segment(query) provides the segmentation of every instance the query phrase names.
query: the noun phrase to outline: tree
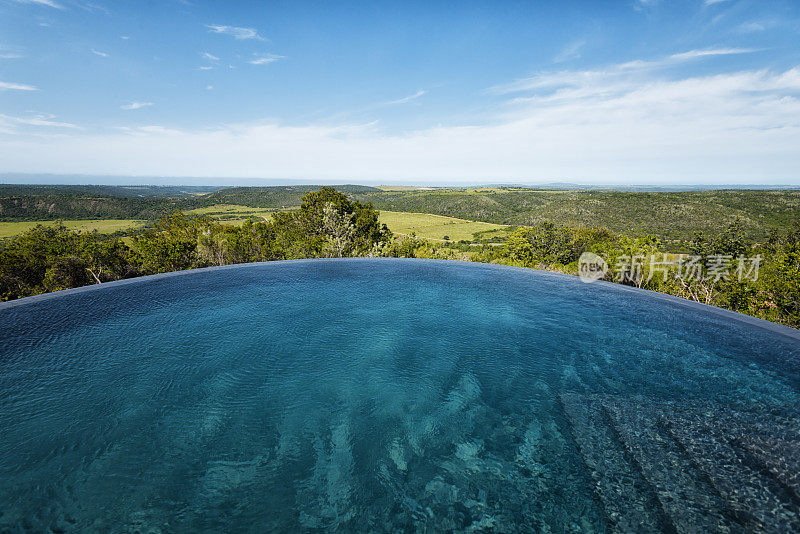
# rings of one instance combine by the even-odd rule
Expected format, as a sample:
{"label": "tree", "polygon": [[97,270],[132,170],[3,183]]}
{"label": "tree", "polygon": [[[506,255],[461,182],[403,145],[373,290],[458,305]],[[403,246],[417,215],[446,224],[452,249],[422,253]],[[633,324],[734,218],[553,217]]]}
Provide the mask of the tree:
{"label": "tree", "polygon": [[295,246],[302,245],[304,257],[316,257],[329,255],[332,250],[338,255],[346,256],[368,254],[378,242],[386,242],[390,239],[391,233],[386,226],[379,223],[377,211],[373,209],[371,203],[363,204],[357,201],[348,199],[346,195],[330,187],[323,187],[317,191],[310,192],[303,196],[300,210],[292,216],[294,223],[286,217],[276,218],[276,224],[281,225],[280,230],[286,229],[294,234]]}
{"label": "tree", "polygon": [[334,203],[329,203],[324,206],[323,223],[323,228],[327,238],[327,242],[325,246],[326,255],[340,258],[344,256],[346,251],[352,248],[353,244],[353,239],[356,234],[356,228],[350,221],[350,217],[336,209]]}
{"label": "tree", "polygon": [[184,238],[175,238],[163,233],[152,232],[142,236],[136,237],[134,241],[142,270],[146,273],[160,273],[186,269],[193,267],[197,261],[197,241]]}
{"label": "tree", "polygon": [[137,274],[137,268],[132,257],[132,251],[125,243],[117,239],[107,239],[95,232],[85,237],[80,241],[78,253],[85,264],[85,268],[91,276],[92,280],[97,283],[124,278]]}
{"label": "tree", "polygon": [[95,233],[85,234],[71,231],[60,224],[52,226],[39,226],[10,240],[0,253],[0,298],[7,300],[52,291],[118,279],[137,274],[136,268],[131,261],[131,251],[122,241]]}
{"label": "tree", "polygon": [[762,282],[767,299],[764,303],[769,311],[768,318],[776,319],[796,327],[800,327],[800,221],[795,221],[790,229],[783,234],[774,234],[770,238],[764,249],[769,258],[764,267]]}
{"label": "tree", "polygon": [[521,227],[516,229],[508,235],[504,248],[505,255],[515,262],[519,262],[524,266],[528,266],[532,264],[534,260],[534,247],[530,240],[533,234],[532,228]]}

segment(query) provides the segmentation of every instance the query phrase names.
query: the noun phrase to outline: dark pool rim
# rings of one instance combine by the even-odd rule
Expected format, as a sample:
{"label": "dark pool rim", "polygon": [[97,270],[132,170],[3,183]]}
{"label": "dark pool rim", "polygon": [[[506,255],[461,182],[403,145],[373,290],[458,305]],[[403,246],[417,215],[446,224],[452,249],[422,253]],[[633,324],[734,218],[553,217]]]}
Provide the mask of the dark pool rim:
{"label": "dark pool rim", "polygon": [[[382,257],[374,258],[357,257],[353,258],[322,258],[268,261],[264,262],[253,262],[182,270],[137,277],[45,293],[4,302],[0,302],[0,312],[10,308],[43,302],[48,300],[86,292],[96,291],[130,284],[143,283],[170,277],[190,275],[220,270],[239,269],[253,267],[277,266],[289,263],[298,264],[317,262],[368,262],[377,261],[400,262],[432,262],[446,264],[459,264],[492,269],[508,269],[537,276],[554,277],[578,281],[578,277],[574,275],[543,270],[505,265],[457,260],[426,259],[414,258],[390,258]],[[788,326],[725,309],[668,294],[606,281],[596,281],[591,283],[611,291],[630,292],[720,316],[796,340],[800,340],[800,330]]]}

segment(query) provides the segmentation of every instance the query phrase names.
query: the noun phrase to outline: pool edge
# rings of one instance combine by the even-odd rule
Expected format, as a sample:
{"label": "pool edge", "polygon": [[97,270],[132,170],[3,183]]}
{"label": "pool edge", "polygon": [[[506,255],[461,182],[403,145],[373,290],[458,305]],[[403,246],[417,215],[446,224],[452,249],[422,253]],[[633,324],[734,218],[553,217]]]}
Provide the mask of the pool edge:
{"label": "pool edge", "polygon": [[[66,296],[131,284],[148,282],[164,278],[189,275],[220,270],[230,270],[258,266],[283,265],[288,263],[335,262],[359,262],[382,261],[454,263],[496,269],[506,269],[522,272],[534,273],[539,276],[562,277],[575,281],[579,278],[575,275],[544,270],[498,264],[457,260],[379,257],[353,257],[349,258],[315,258],[243,263],[182,270],[137,277],[45,293],[8,301],[0,303],[0,312],[7,309],[41,302]],[[664,293],[605,281],[592,282],[608,289],[649,295],[660,300],[702,310],[800,341],[800,330],[784,325],[738,312]]]}

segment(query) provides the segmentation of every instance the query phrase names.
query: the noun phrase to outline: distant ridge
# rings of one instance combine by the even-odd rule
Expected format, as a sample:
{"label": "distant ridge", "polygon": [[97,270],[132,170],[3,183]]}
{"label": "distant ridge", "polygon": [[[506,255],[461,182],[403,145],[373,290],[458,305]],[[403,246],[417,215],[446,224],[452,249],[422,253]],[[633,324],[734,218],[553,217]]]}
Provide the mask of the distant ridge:
{"label": "distant ridge", "polygon": [[382,180],[365,180],[358,184],[342,184],[343,180],[287,179],[227,177],[202,177],[95,175],[40,173],[0,173],[0,184],[31,185],[83,185],[132,187],[137,186],[207,188],[205,192],[237,187],[260,187],[299,186],[318,187],[324,185],[340,187],[386,187],[415,189],[422,188],[518,188],[538,190],[595,191],[647,191],[658,192],[718,190],[800,190],[800,184],[634,184],[610,183],[584,184],[569,182],[543,182],[509,183],[505,182],[487,183],[468,183],[455,180],[437,183],[422,180],[418,181],[398,182]]}

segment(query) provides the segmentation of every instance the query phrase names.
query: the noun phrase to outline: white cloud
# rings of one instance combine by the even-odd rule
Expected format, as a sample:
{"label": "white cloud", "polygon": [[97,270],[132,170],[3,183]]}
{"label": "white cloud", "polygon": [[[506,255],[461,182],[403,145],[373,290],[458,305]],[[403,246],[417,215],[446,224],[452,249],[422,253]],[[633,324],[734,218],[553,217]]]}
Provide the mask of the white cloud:
{"label": "white cloud", "polygon": [[215,68],[212,66],[201,66],[197,68],[200,70],[212,70]]}
{"label": "white cloud", "polygon": [[609,69],[605,71],[568,71],[540,76],[538,83],[510,94],[504,107],[490,118],[464,126],[439,126],[398,134],[388,133],[376,123],[329,125],[286,125],[273,122],[257,122],[192,129],[157,126],[128,128],[115,133],[77,132],[58,137],[10,136],[0,144],[0,158],[7,172],[45,172],[214,177],[228,176],[297,179],[428,182],[515,182],[570,181],[581,183],[799,183],[796,169],[800,167],[800,67],[778,72],[759,70],[666,79],[647,69]]}
{"label": "white cloud", "polygon": [[59,9],[65,9],[61,5],[51,0],[15,0],[19,3],[34,4],[39,5],[46,6]]}
{"label": "white cloud", "polygon": [[180,135],[181,133],[179,130],[167,128],[159,125],[151,125],[149,126],[143,126],[138,128],[139,132],[148,134],[167,135]]}
{"label": "white cloud", "polygon": [[210,61],[218,61],[221,59],[218,57],[213,55],[208,52],[204,52],[202,55],[203,58]]}
{"label": "white cloud", "polygon": [[271,54],[267,54],[265,55],[261,55],[247,62],[254,65],[265,65],[276,61],[284,58],[284,56],[277,55]]}
{"label": "white cloud", "polygon": [[122,105],[120,109],[127,110],[135,110],[140,109],[146,107],[153,106],[154,104],[150,102],[131,102],[130,104]]}
{"label": "white cloud", "polygon": [[253,28],[240,27],[221,25],[205,25],[211,32],[221,34],[229,35],[239,40],[247,40],[251,39],[258,40],[264,40],[264,38],[259,35],[257,30]]}
{"label": "white cloud", "polygon": [[420,90],[415,93],[406,97],[386,102],[386,105],[403,104],[408,103],[417,99],[421,97],[428,92],[424,90]]}
{"label": "white cloud", "polygon": [[94,54],[101,57],[109,57],[109,54],[105,52],[100,51],[93,49],[89,50]]}
{"label": "white cloud", "polygon": [[34,86],[26,84],[8,82],[4,82],[0,81],[0,91],[7,90],[32,91],[35,91],[39,89]]}
{"label": "white cloud", "polygon": [[122,35],[121,37],[120,35],[120,39],[125,40],[129,40],[130,38],[130,37],[126,35]]}

